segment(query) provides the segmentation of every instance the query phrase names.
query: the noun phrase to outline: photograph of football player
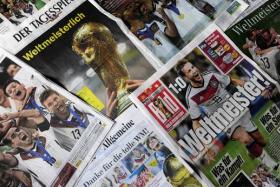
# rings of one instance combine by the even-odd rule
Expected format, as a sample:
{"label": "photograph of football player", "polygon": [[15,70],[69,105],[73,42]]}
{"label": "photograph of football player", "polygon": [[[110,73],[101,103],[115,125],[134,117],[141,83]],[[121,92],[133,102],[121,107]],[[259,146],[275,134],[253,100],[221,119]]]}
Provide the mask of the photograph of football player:
{"label": "photograph of football player", "polygon": [[52,89],[48,89],[41,93],[40,97],[40,101],[47,110],[51,115],[50,124],[57,139],[61,146],[66,150],[71,151],[71,150],[82,135],[84,131],[90,123],[97,120],[93,115],[84,113],[76,108],[73,103],[72,103],[64,97]]}
{"label": "photograph of football player", "polygon": [[0,13],[6,17],[12,24],[18,25],[20,24],[26,19],[45,6],[46,2],[46,0],[1,0],[0,3]]}
{"label": "photograph of football player", "polygon": [[16,80],[10,79],[11,80],[7,80],[6,84],[5,84],[3,89],[6,96],[9,97],[14,100],[17,104],[17,108],[18,112],[1,114],[1,118],[4,120],[8,120],[16,118],[23,117],[28,118],[29,121],[33,121],[34,125],[35,125],[42,131],[47,130],[49,127],[49,123],[47,119],[45,118],[44,113],[45,113],[42,108],[38,100],[38,94],[40,94],[41,93],[43,88],[39,87],[30,87],[26,88],[23,84]]}
{"label": "photograph of football player", "polygon": [[249,53],[254,61],[268,74],[277,81],[279,82],[280,80],[279,74],[280,68],[279,64],[280,60],[280,36],[276,30],[276,29],[272,27],[268,29],[251,29],[251,30],[247,32],[246,42],[243,46],[243,49],[248,50]]}
{"label": "photograph of football player", "polygon": [[113,177],[115,180],[116,184],[121,184],[125,181],[128,176],[128,173],[124,170],[123,166],[116,166],[116,168],[115,166],[113,170],[114,172]]}
{"label": "photograph of football player", "polygon": [[47,131],[41,132],[31,128],[19,127],[11,127],[1,141],[2,145],[7,145],[13,148],[16,154],[14,155],[22,166],[26,168],[37,176],[43,183],[47,185],[51,182],[48,177],[55,178],[57,174],[58,170],[62,163],[62,160],[64,160],[64,156],[68,154],[68,152],[61,148],[57,141],[52,134]]}
{"label": "photograph of football player", "polygon": [[153,102],[154,106],[155,106],[164,114],[167,119],[168,119],[173,116],[172,115],[172,114],[164,104],[162,100],[160,98],[156,98]]}
{"label": "photograph of football player", "polygon": [[226,9],[234,1],[230,0],[124,0],[120,1],[116,0],[104,0],[98,2],[105,10],[118,18],[120,18],[127,27],[151,52],[162,61],[166,62],[176,54],[181,49],[193,39],[199,32],[203,30]]}
{"label": "photograph of football player", "polygon": [[154,155],[158,163],[160,168],[162,169],[163,165],[163,164],[165,160],[172,152],[164,145],[160,142],[156,136],[149,136],[147,140],[146,139],[146,144],[149,150],[155,151]]}
{"label": "photograph of football player", "polygon": [[280,181],[276,177],[272,175],[268,168],[264,165],[263,166],[262,164],[258,166],[256,170],[255,169],[251,176],[252,177],[250,177],[252,181],[255,185],[255,186],[259,187],[263,187],[263,186],[267,187],[278,186],[280,185]]}
{"label": "photograph of football player", "polygon": [[162,7],[157,10],[157,14],[154,14],[155,3],[151,0],[144,0],[142,1],[138,0],[134,1],[130,0],[121,1],[121,2],[115,1],[119,5],[112,9],[112,6],[107,5],[102,6],[108,11],[117,17],[121,18],[126,24],[129,29],[133,34],[137,36],[139,40],[143,42],[146,47],[150,50],[160,59],[164,61],[170,58],[179,51],[177,43],[180,44],[181,39],[179,35],[178,31],[173,21],[168,17]]}
{"label": "photograph of football player", "polygon": [[[227,101],[227,98],[232,94],[228,91],[232,85],[237,86],[243,86],[245,81],[238,79],[231,78],[230,76],[210,71],[202,72],[193,64],[187,60],[184,59],[178,62],[177,69],[178,73],[185,81],[189,83],[186,93],[185,98],[192,122],[192,128],[195,130],[201,127],[199,120],[201,119],[203,115],[210,117],[218,108],[222,107],[223,103]],[[249,109],[246,109],[239,120],[236,121],[231,127],[227,129],[226,133],[230,139],[237,141],[245,145],[249,153],[252,158],[257,158],[263,163],[272,169],[277,170],[279,165],[274,161],[264,149],[266,143],[263,137],[256,126],[251,120],[251,115]],[[269,91],[263,91],[264,96],[270,97]]]}
{"label": "photograph of football player", "polygon": [[180,36],[184,42],[189,42],[190,38],[189,36],[191,33],[196,31],[206,26],[210,21],[209,17],[208,17],[204,14],[196,9],[196,7],[189,3],[185,0],[154,0],[154,2],[156,6],[156,11],[158,8],[158,11],[162,11],[165,13],[161,13],[161,17],[164,18],[163,15],[166,16],[173,22],[177,29]]}

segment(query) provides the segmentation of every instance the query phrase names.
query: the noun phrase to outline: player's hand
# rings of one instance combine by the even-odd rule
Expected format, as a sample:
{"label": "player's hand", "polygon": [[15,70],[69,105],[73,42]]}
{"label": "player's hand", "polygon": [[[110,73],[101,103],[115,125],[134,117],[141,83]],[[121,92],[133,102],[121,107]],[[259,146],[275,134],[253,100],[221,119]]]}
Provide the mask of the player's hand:
{"label": "player's hand", "polygon": [[38,131],[35,131],[32,135],[33,138],[38,138],[40,136]]}
{"label": "player's hand", "polygon": [[127,80],[126,82],[127,86],[126,87],[129,92],[130,90],[130,92],[135,90],[136,89],[144,83],[144,80]]}
{"label": "player's hand", "polygon": [[107,88],[106,87],[107,97],[106,112],[107,116],[112,117],[113,112],[117,105],[117,95],[116,91],[113,91]]}
{"label": "player's hand", "polygon": [[168,17],[166,13],[165,12],[163,7],[161,7],[157,10],[158,12],[162,17],[163,20],[166,20]]}
{"label": "player's hand", "polygon": [[1,115],[0,116],[0,117],[2,120],[7,121],[11,119],[13,119],[17,117],[15,114],[11,113],[5,113]]}
{"label": "player's hand", "polygon": [[261,93],[261,97],[262,96],[266,99],[271,99],[272,97],[272,92],[271,94],[270,90],[266,89]]}
{"label": "player's hand", "polygon": [[27,187],[32,187],[32,182],[30,176],[27,175],[29,174],[22,172],[24,171],[20,171],[14,170],[12,173],[13,176],[20,181]]}

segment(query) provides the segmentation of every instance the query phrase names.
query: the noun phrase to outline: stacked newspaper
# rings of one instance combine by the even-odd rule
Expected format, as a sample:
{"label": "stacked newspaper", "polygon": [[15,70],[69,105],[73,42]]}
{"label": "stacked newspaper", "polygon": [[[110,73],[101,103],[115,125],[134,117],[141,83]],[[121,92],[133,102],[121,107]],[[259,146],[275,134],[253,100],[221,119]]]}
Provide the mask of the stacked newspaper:
{"label": "stacked newspaper", "polygon": [[275,0],[115,0],[1,0],[0,4],[0,42],[0,101],[0,162],[1,172],[0,186],[18,187],[67,186],[131,186],[136,187],[151,186],[174,187],[226,186],[230,187],[243,186],[280,186],[280,143],[279,67],[280,55],[280,41],[278,27],[280,1]]}

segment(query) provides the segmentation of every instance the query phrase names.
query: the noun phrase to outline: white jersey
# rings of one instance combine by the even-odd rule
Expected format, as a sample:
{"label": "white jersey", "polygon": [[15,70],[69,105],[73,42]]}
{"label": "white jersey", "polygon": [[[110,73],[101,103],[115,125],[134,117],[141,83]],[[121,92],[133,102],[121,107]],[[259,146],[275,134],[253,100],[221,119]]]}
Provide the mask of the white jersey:
{"label": "white jersey", "polygon": [[186,2],[186,0],[176,0],[176,4],[171,2],[166,6],[168,7],[164,9],[167,15],[175,25],[182,39],[186,42],[190,41],[190,37],[187,37],[193,34],[193,32],[197,32],[202,26],[207,24],[211,21],[210,18],[205,15],[199,11],[193,6]]}
{"label": "white jersey", "polygon": [[25,87],[37,87],[42,85],[42,81],[41,83],[35,76],[34,78],[34,75],[28,72],[23,68],[21,68],[15,75],[13,78],[15,80],[16,80],[25,85]]}
{"label": "white jersey", "polygon": [[[54,133],[54,134],[58,141],[61,146],[68,151],[72,151],[71,150],[80,138],[85,130],[86,129],[80,126],[73,126],[73,124],[79,124],[78,118],[74,115],[78,115],[80,119],[85,126],[90,126],[88,125],[97,123],[98,119],[92,115],[91,114],[87,114],[82,112],[78,112],[76,108],[72,104],[68,106],[72,108],[70,109],[75,112],[75,114],[71,111],[69,116],[66,120],[59,120],[57,117],[53,116],[50,122],[50,125]],[[78,114],[82,113],[82,115]]]}
{"label": "white jersey", "polygon": [[263,70],[267,73],[273,78],[278,81],[280,81],[280,79],[279,75],[277,71],[277,63],[276,55],[280,53],[280,50],[276,47],[272,47],[274,48],[270,51],[262,55],[260,55],[259,60],[257,62]]}
{"label": "white jersey", "polygon": [[[191,119],[197,119],[202,115],[201,109],[208,116],[212,115],[218,108],[222,107],[222,104],[227,101],[227,95],[232,95],[225,89],[230,83],[230,78],[229,76],[211,72],[206,72],[202,74],[204,82],[203,87],[195,88],[190,86],[187,90],[186,95],[186,101],[189,106],[189,111]],[[244,127],[247,132],[254,132],[257,128],[251,121],[251,115],[248,108],[243,111],[241,115],[240,115],[232,121],[230,126],[227,126],[225,130],[228,136],[231,137],[237,127],[240,126]]]}
{"label": "white jersey", "polygon": [[246,39],[246,42],[253,46],[250,48],[248,48],[249,52],[252,57],[253,60],[267,73],[273,78],[278,81],[280,81],[280,79],[279,75],[277,71],[277,67],[276,66],[278,62],[277,61],[276,56],[280,51],[277,47],[272,47],[270,51],[262,55],[257,55],[256,50],[258,48],[257,44],[253,42],[248,39]]}
{"label": "white jersey", "polygon": [[257,62],[260,60],[260,56],[256,54],[256,49],[258,48],[255,42],[252,41],[247,38],[246,39],[246,43],[247,45],[251,45],[253,47],[248,48],[248,50],[253,60]]}
{"label": "white jersey", "polygon": [[205,72],[201,75],[203,76],[204,83],[202,87],[197,88],[189,86],[186,93],[186,101],[189,107],[189,112],[192,119],[196,119],[200,117],[202,113],[201,110],[202,110],[209,116],[215,112],[227,99],[226,96],[230,94],[229,93],[225,88],[230,84],[230,77],[226,75],[222,75],[217,73],[211,72]]}
{"label": "white jersey", "polygon": [[2,106],[0,106],[0,112],[1,114],[6,113],[11,113],[18,112],[17,106],[14,100],[9,97],[6,99],[8,99],[11,107],[10,108],[6,108]]}
{"label": "white jersey", "polygon": [[142,41],[146,47],[147,46],[160,60],[164,61],[168,60],[177,53],[179,52],[175,45],[172,44],[165,34],[165,28],[167,27],[158,21],[152,21],[151,23],[145,24],[145,28],[138,30],[137,34],[143,37]]}
{"label": "white jersey", "polygon": [[29,172],[33,173],[41,182],[47,186],[50,186],[52,181],[56,178],[60,170],[60,166],[61,168],[67,159],[68,159],[69,153],[63,149],[57,144],[56,140],[51,132],[52,131],[45,131],[39,134],[41,136],[47,139],[46,140],[45,147],[49,154],[56,159],[56,164],[53,164],[52,166],[41,158],[37,158],[25,159],[19,154],[15,155],[21,165],[25,165],[23,166],[28,169]]}

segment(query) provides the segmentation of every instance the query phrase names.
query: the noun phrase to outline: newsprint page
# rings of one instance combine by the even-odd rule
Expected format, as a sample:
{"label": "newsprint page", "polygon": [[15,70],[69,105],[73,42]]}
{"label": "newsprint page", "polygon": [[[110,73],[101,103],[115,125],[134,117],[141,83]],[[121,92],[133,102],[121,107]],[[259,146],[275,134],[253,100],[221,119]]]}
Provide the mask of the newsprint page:
{"label": "newsprint page", "polygon": [[[152,187],[157,186],[171,187],[174,186],[182,186],[201,187],[206,185],[201,179],[179,155],[179,149],[170,141],[168,137],[162,134],[163,131],[157,129],[157,127],[152,125],[140,111],[133,105],[132,105],[121,115],[116,120],[116,124],[104,141],[94,160],[90,163],[79,180],[75,181],[75,186],[82,186],[86,187],[93,186],[99,187],[108,186],[119,186],[123,187],[130,186],[137,186],[141,187],[148,186]],[[138,114],[131,119],[130,115],[136,113]]]}
{"label": "newsprint page", "polygon": [[280,33],[279,23],[280,0],[17,0],[0,0],[0,177],[0,187],[176,187],[280,187],[280,65]]}
{"label": "newsprint page", "polygon": [[[161,66],[178,52],[195,37],[194,33],[199,33],[208,25],[213,22],[218,22],[226,28],[244,11],[247,6],[243,1],[235,0],[211,0],[201,7],[199,3],[182,0],[165,4],[157,0],[129,1],[112,1],[114,6],[121,8],[118,12],[126,8],[128,14],[135,14],[135,20],[138,32],[137,38],[120,19],[109,12],[102,6],[111,2],[100,2],[80,0],[52,0],[37,10],[32,3],[27,4],[33,7],[33,12],[20,20],[12,16],[3,18],[0,32],[1,46],[46,76],[60,84],[112,119],[116,118],[132,104],[128,96],[147,79]],[[24,9],[18,11],[11,11],[14,13],[27,11]],[[135,12],[135,10],[145,10],[149,12]],[[123,5],[130,6],[134,7],[130,10]],[[144,24],[144,20],[150,22],[149,24]],[[160,14],[165,6],[164,14]],[[186,23],[189,27],[183,27]],[[165,22],[167,17],[169,21]],[[149,7],[153,7],[150,11]]]}
{"label": "newsprint page", "polygon": [[279,147],[280,129],[279,84],[259,68],[257,64],[241,52],[227,36],[215,25],[211,25],[200,36],[181,52],[174,60],[159,70],[130,96],[131,98],[144,113],[160,127],[165,130],[166,134],[175,140],[185,153],[215,186],[225,186],[234,187],[242,185],[247,187],[262,186],[268,182],[273,186],[279,186]]}
{"label": "newsprint page", "polygon": [[12,77],[6,75],[2,72],[0,76],[1,87],[0,92],[1,103],[0,110],[0,134],[1,141],[0,145],[1,175],[1,186],[22,187],[40,187],[51,186],[55,187],[64,186],[71,178],[73,174],[81,173],[83,169],[88,163],[112,126],[113,122],[97,112],[73,95],[48,80],[18,59],[11,55],[1,50],[0,66],[2,67],[7,65],[16,67]]}
{"label": "newsprint page", "polygon": [[155,72],[155,68],[133,44],[114,21],[107,17],[88,1],[67,0],[53,0],[46,5],[39,14],[35,14],[11,32],[2,35],[1,39],[7,43],[2,43],[5,49],[14,54],[29,65],[49,78],[84,100],[89,104],[103,113],[112,119],[116,118],[132,104],[127,96]]}

